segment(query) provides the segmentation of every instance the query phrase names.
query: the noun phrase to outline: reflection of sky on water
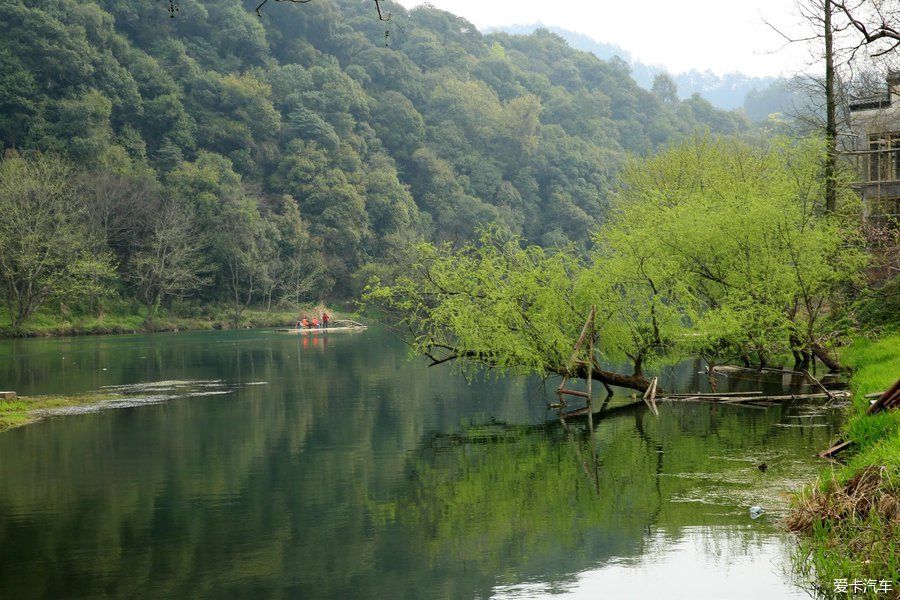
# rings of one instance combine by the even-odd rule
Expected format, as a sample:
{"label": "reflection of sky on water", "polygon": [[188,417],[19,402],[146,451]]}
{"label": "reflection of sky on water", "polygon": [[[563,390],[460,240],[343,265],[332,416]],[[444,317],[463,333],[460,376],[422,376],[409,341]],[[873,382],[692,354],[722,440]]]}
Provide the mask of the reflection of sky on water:
{"label": "reflection of sky on water", "polygon": [[693,527],[683,530],[675,540],[659,533],[645,546],[643,554],[636,559],[618,560],[575,574],[571,581],[550,584],[539,582],[496,587],[491,597],[496,600],[552,598],[567,599],[623,599],[712,600],[807,599],[810,595],[792,582],[791,575],[784,570],[789,563],[785,554],[786,541],[774,534],[760,535],[750,530],[723,529],[712,527]]}

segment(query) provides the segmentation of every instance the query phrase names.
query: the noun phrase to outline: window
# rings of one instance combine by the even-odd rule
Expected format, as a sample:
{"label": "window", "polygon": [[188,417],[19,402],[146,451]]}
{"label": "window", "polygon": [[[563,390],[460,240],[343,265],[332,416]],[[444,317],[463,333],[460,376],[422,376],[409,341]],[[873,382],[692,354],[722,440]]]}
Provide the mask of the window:
{"label": "window", "polygon": [[883,132],[869,135],[869,182],[900,180],[900,132]]}

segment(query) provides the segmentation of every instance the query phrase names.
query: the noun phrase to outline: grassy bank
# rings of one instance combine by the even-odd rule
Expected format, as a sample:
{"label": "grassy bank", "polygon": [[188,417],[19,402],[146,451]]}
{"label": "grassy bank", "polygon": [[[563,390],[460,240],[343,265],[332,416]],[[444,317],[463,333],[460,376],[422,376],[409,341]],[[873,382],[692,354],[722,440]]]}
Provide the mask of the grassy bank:
{"label": "grassy bank", "polygon": [[[23,326],[12,328],[5,308],[0,308],[0,337],[37,337],[177,331],[242,328],[273,327],[293,323],[299,314],[321,314],[322,307],[308,306],[290,310],[274,310],[248,309],[243,312],[239,323],[235,324],[231,310],[222,307],[210,306],[181,312],[164,312],[157,315],[151,322],[147,322],[145,310],[126,306],[117,306],[101,315],[69,313],[65,314],[58,310],[52,312],[47,310],[34,314]],[[336,313],[328,309],[331,315]]]}
{"label": "grassy bank", "polygon": [[801,534],[797,560],[799,569],[808,575],[814,573],[817,590],[826,597],[848,597],[834,581],[845,579],[852,585],[854,580],[890,580],[892,592],[867,590],[851,597],[895,598],[900,596],[900,453],[900,411],[895,410],[866,416],[869,402],[865,395],[887,389],[900,377],[900,334],[894,333],[875,340],[859,339],[843,351],[842,357],[854,370],[851,380],[853,397],[849,418],[844,430],[844,438],[854,444],[841,458],[846,462],[827,467],[815,486],[797,495],[788,524],[790,529]]}
{"label": "grassy bank", "polygon": [[66,396],[46,396],[20,397],[14,400],[0,400],[0,432],[35,422],[41,418],[40,412],[45,410],[94,404],[110,399],[114,396],[95,393],[82,395]]}

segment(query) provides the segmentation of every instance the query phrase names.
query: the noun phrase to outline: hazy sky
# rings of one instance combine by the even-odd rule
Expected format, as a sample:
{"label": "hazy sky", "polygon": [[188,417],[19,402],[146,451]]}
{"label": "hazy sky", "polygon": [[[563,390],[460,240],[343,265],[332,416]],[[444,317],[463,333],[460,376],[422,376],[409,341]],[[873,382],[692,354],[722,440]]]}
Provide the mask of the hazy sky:
{"label": "hazy sky", "polygon": [[[535,0],[430,0],[432,5],[464,17],[481,29],[492,26],[540,22],[576,31],[600,41],[617,44],[645,63],[663,65],[674,73],[694,68],[701,70],[710,69],[719,74],[734,71],[755,75],[789,74],[803,69],[809,61],[809,49],[794,45],[777,52],[785,41],[762,21],[767,20],[785,31],[799,32],[799,21],[793,0],[685,0],[681,1],[665,0],[554,0],[547,2]],[[423,3],[416,0],[399,0],[405,6],[410,7]]]}

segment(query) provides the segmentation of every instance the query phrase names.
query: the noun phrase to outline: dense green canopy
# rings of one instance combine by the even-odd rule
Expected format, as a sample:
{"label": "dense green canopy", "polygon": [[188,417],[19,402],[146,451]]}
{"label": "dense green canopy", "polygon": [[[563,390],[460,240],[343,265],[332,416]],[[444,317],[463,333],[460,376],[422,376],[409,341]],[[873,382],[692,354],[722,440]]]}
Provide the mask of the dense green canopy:
{"label": "dense green canopy", "polygon": [[[425,5],[410,11],[385,2],[392,17],[388,25],[376,19],[370,3],[322,0],[302,5],[268,4],[259,19],[253,11],[256,2],[183,0],[174,19],[160,2],[50,0],[37,4],[14,0],[0,5],[0,144],[4,148],[60,154],[91,182],[112,177],[151,190],[191,222],[196,238],[203,240],[194,294],[213,300],[265,302],[270,279],[292,269],[280,260],[251,273],[268,259],[295,250],[273,247],[273,237],[290,246],[302,246],[310,281],[292,287],[279,280],[273,293],[279,299],[300,288],[316,295],[353,293],[356,272],[368,273],[414,240],[472,240],[485,222],[545,247],[572,242],[587,248],[592,230],[603,221],[613,183],[629,153],[646,154],[698,129],[733,133],[746,127],[742,117],[715,110],[699,97],[681,103],[638,88],[621,61],[606,62],[568,47],[561,38],[543,30],[529,36],[482,35],[467,21]],[[150,244],[152,226],[131,246],[124,240],[112,247],[122,282],[129,282],[135,252]],[[300,241],[272,235],[276,220],[299,219]]]}

